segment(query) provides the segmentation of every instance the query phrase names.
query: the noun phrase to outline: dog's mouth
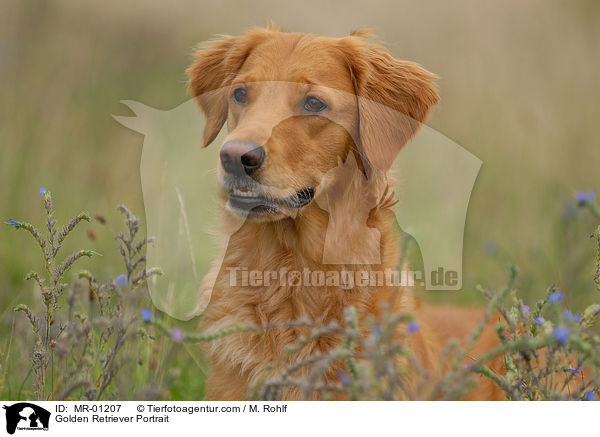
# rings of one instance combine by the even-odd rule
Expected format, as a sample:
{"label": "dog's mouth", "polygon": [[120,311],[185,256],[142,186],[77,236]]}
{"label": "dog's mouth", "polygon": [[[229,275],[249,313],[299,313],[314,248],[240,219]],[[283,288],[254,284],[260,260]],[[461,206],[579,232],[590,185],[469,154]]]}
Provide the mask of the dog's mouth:
{"label": "dog's mouth", "polygon": [[246,214],[255,215],[275,215],[279,213],[284,213],[288,215],[292,215],[294,211],[297,211],[309,204],[314,199],[315,189],[312,187],[303,188],[292,195],[281,199],[276,199],[258,191],[242,187],[234,187],[228,191],[229,197],[227,204],[229,208]]}

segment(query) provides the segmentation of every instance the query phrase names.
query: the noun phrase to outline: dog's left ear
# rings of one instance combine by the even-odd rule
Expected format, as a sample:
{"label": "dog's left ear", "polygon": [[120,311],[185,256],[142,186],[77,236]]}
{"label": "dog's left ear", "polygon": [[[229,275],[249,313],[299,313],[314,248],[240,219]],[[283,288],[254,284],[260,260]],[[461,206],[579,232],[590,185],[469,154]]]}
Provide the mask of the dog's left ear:
{"label": "dog's left ear", "polygon": [[341,40],[343,53],[351,75],[357,97],[359,117],[359,145],[363,158],[363,163],[368,176],[376,169],[387,173],[401,148],[412,139],[426,119],[431,109],[439,100],[434,80],[435,76],[416,63],[396,59],[381,47],[368,42],[363,34],[359,33]]}
{"label": "dog's left ear", "polygon": [[193,55],[193,64],[185,70],[188,77],[188,91],[194,98],[207,119],[203,137],[203,147],[207,146],[217,137],[227,118],[228,108],[228,86],[242,66],[252,49],[268,36],[270,29],[255,28],[243,35],[235,37],[225,36],[200,46]]}

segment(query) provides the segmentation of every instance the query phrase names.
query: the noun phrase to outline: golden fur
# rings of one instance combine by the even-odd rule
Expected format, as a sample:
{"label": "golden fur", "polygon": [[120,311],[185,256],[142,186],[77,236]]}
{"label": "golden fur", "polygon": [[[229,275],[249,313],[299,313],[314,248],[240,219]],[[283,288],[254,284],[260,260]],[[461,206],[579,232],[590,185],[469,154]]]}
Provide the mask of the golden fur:
{"label": "golden fur", "polygon": [[[222,263],[214,266],[205,283],[215,283],[209,305],[203,317],[204,330],[215,330],[238,324],[269,324],[301,319],[324,322],[343,321],[343,309],[351,304],[362,317],[380,312],[382,303],[388,303],[397,311],[414,312],[421,323],[421,330],[413,336],[411,346],[425,367],[437,369],[440,358],[440,338],[436,331],[461,336],[472,327],[482,312],[456,309],[429,310],[407,289],[398,294],[392,286],[343,288],[339,287],[310,287],[282,285],[278,282],[258,288],[231,285],[227,268],[244,266],[249,270],[270,271],[311,269],[323,271],[338,270],[382,271],[397,268],[398,246],[387,171],[399,151],[415,134],[439,98],[431,74],[415,63],[395,59],[381,47],[373,44],[360,31],[342,39],[278,31],[271,26],[267,29],[254,29],[239,37],[222,37],[199,48],[188,71],[189,89],[207,118],[203,141],[205,146],[213,141],[226,122],[229,133],[225,141],[235,139],[250,140],[265,147],[266,162],[252,178],[261,184],[265,193],[272,198],[284,198],[307,186],[317,187],[315,200],[301,209],[283,208],[265,219],[247,220],[230,211],[223,211],[223,230],[230,238]],[[303,333],[302,328],[280,327],[261,335],[251,332],[238,333],[214,342],[209,348],[210,368],[206,391],[207,400],[241,400],[246,398],[250,386],[259,382],[274,359],[283,355],[285,346],[296,341]],[[300,115],[295,103],[307,88],[327,101],[331,111],[320,117]],[[323,259],[329,225],[329,238],[342,253],[356,254],[359,263],[324,264]],[[302,359],[317,351],[325,352],[336,346],[340,339],[328,337],[312,343],[292,358]],[[469,399],[497,399],[498,392],[483,384]],[[231,91],[241,85],[250,97],[244,106],[232,103]],[[354,182],[345,177],[339,163],[350,160],[357,164]],[[300,399],[299,390],[291,388],[283,392],[284,399]],[[379,256],[377,264],[360,264],[361,256]],[[218,175],[221,186],[226,186],[227,176],[219,166]],[[225,206],[229,193],[222,188],[220,195]],[[329,381],[337,378],[335,368],[326,374]],[[365,220],[368,227],[378,232],[364,232]],[[461,323],[450,324],[448,317]]]}

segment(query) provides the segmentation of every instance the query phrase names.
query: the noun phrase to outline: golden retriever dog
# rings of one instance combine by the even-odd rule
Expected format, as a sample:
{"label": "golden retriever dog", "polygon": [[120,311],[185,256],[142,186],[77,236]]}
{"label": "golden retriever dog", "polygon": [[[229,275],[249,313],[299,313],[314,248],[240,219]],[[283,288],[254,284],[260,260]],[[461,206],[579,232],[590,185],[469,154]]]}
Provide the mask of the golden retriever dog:
{"label": "golden retriever dog", "polygon": [[[410,336],[410,348],[427,369],[437,369],[440,363],[440,345],[447,337],[464,337],[482,315],[482,311],[423,307],[413,293],[388,284],[374,286],[290,285],[277,280],[264,282],[263,286],[249,286],[231,280],[230,273],[242,269],[264,272],[299,271],[345,271],[378,272],[397,268],[399,249],[388,171],[401,148],[413,137],[439,99],[433,75],[415,63],[394,58],[385,49],[369,41],[367,32],[354,32],[349,37],[335,38],[303,33],[287,33],[270,25],[267,29],[256,28],[238,37],[226,36],[203,45],[195,52],[193,63],[188,69],[189,90],[206,117],[203,145],[208,147],[226,123],[229,132],[221,146],[217,173],[224,231],[231,233],[223,261],[209,272],[212,293],[201,323],[208,332],[237,325],[280,325],[263,333],[241,332],[221,338],[209,345],[210,369],[206,389],[206,400],[246,400],[250,388],[264,378],[273,362],[301,337],[303,330],[286,322],[300,320],[323,323],[335,321],[343,325],[345,308],[353,305],[361,319],[380,316],[384,304],[395,311],[413,313],[420,322],[420,331]],[[293,357],[297,360],[338,347],[340,340],[329,335],[309,344]],[[498,399],[500,394],[484,381],[467,399]],[[300,391],[292,387],[283,391],[283,400],[301,399]],[[325,375],[326,382],[339,379],[335,365]],[[490,347],[492,335],[485,334],[480,348]],[[323,252],[340,258],[328,261]]]}

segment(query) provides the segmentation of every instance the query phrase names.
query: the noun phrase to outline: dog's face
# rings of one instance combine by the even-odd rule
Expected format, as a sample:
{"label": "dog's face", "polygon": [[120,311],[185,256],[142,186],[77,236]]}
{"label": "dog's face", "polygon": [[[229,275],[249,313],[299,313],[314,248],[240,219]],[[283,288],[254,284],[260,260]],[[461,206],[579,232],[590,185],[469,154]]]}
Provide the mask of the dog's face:
{"label": "dog's face", "polygon": [[328,187],[322,183],[325,174],[353,152],[360,170],[368,177],[387,171],[400,148],[412,137],[437,99],[430,74],[415,64],[396,60],[376,46],[372,46],[361,35],[337,39],[313,35],[258,29],[239,37],[227,37],[197,51],[193,65],[188,70],[191,91],[207,117],[204,138],[205,146],[212,142],[225,122],[229,132],[221,147],[218,174],[221,196],[232,213],[257,221],[274,220],[296,215]]}
{"label": "dog's face", "polygon": [[297,42],[286,33],[283,38],[271,38],[254,48],[225,91],[228,98],[227,134],[221,149],[218,173],[220,185],[228,199],[226,205],[232,212],[249,213],[252,219],[275,219],[291,215],[311,202],[325,173],[336,165],[338,156],[343,159],[354,145],[352,137],[357,117],[356,99],[349,74],[339,74],[346,70],[344,63],[330,51],[328,45]]}

